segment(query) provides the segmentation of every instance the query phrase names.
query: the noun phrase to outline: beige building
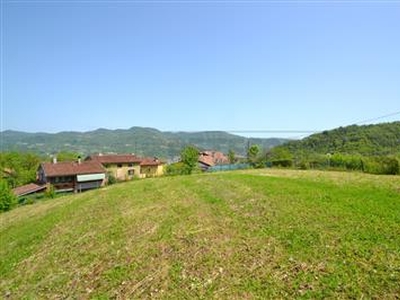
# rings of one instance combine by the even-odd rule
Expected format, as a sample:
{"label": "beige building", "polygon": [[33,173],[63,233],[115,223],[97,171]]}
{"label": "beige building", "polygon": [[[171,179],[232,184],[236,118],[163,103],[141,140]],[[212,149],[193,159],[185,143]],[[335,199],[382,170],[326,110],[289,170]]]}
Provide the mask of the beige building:
{"label": "beige building", "polygon": [[106,170],[108,174],[112,174],[117,180],[130,180],[134,178],[142,178],[160,176],[163,174],[163,163],[156,158],[144,158],[136,156],[132,154],[98,154],[96,155],[92,155],[86,158],[86,160],[91,161],[95,161],[101,163]]}

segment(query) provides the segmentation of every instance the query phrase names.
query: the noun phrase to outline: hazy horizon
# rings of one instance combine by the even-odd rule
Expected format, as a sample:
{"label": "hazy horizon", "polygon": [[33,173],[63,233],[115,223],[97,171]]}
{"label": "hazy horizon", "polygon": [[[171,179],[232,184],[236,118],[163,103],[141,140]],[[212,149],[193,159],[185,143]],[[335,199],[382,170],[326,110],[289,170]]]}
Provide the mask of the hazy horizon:
{"label": "hazy horizon", "polygon": [[0,129],[35,132],[88,131],[102,127],[111,129],[129,128],[133,125],[156,128],[165,131],[208,131],[213,130],[242,132],[246,135],[263,131],[264,136],[295,136],[359,123],[363,120],[397,121],[400,117],[400,1],[171,1],[56,1],[1,1],[1,114]]}

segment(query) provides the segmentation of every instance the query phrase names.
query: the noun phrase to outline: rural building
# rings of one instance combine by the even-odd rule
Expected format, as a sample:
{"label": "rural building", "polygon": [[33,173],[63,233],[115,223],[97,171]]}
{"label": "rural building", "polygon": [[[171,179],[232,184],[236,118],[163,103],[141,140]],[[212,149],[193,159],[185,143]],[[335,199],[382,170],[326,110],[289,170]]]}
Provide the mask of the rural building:
{"label": "rural building", "polygon": [[12,190],[14,194],[18,197],[27,196],[25,195],[33,194],[37,193],[42,192],[45,190],[47,186],[45,185],[38,185],[34,183],[30,183],[22,186],[17,187]]}
{"label": "rural building", "polygon": [[199,153],[198,164],[199,162],[199,167],[204,171],[208,170],[209,168],[214,166],[219,165],[229,164],[229,160],[227,156],[221,152],[217,151],[204,151]]}
{"label": "rural building", "polygon": [[159,176],[163,174],[163,163],[156,158],[145,158],[139,157],[133,154],[99,154],[95,155],[87,156],[86,161],[92,161],[100,163],[106,169],[108,173],[113,175],[116,179],[121,180],[129,180],[135,178],[144,178],[148,177]]}
{"label": "rural building", "polygon": [[152,177],[159,176],[163,175],[164,168],[164,164],[161,162],[156,158],[144,158],[140,164],[141,176],[142,177]]}
{"label": "rural building", "polygon": [[102,165],[95,161],[89,161],[81,162],[80,159],[76,162],[58,162],[55,158],[52,163],[41,163],[38,169],[38,184],[49,184],[53,185],[56,191],[68,191],[79,192],[85,190],[101,187],[105,184],[106,172]]}

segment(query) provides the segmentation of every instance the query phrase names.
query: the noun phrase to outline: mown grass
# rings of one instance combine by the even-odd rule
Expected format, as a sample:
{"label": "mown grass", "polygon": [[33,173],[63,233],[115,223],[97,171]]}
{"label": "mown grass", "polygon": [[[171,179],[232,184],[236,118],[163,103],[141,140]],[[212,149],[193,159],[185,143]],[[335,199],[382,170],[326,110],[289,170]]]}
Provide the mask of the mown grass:
{"label": "mown grass", "polygon": [[201,299],[332,298],[372,298],[399,299],[400,293],[400,177],[373,176],[354,173],[262,170],[258,171],[243,171],[135,181],[77,195],[67,196],[25,207],[0,215],[1,235],[1,296],[16,299],[68,298],[75,299],[127,299],[132,298]]}

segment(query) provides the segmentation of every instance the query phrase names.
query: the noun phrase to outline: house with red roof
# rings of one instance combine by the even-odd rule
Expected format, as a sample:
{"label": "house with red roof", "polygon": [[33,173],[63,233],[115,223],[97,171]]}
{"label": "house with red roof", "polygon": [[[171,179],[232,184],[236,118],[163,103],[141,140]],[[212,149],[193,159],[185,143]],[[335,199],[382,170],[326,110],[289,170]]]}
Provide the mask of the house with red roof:
{"label": "house with red roof", "polygon": [[208,170],[209,168],[214,166],[216,165],[220,165],[229,164],[229,160],[227,156],[221,152],[217,151],[204,151],[199,153],[198,164],[199,162],[199,167],[204,171]]}
{"label": "house with red roof", "polygon": [[159,176],[163,174],[163,168],[164,164],[160,160],[156,158],[147,158],[139,157],[133,154],[103,154],[99,153],[99,154],[88,156],[84,161],[92,161],[100,163],[103,167],[107,170],[108,174],[112,174],[116,179],[121,180],[129,180],[135,178],[142,178]]}
{"label": "house with red roof", "polygon": [[69,191],[78,192],[103,186],[105,184],[106,176],[106,171],[100,163],[95,161],[82,161],[80,160],[72,162],[58,162],[55,158],[51,163],[47,162],[41,163],[38,169],[38,183],[42,185],[45,184],[50,184],[54,187],[56,191]]}

